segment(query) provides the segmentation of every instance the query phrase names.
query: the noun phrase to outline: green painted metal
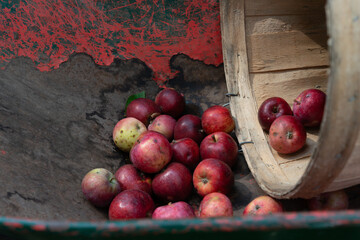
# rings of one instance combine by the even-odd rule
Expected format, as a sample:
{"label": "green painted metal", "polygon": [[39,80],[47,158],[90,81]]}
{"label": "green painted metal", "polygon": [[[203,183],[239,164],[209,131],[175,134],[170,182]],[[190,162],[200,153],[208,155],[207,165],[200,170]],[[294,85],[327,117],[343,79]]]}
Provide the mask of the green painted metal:
{"label": "green painted metal", "polygon": [[221,238],[232,239],[305,239],[360,239],[360,211],[335,211],[333,212],[307,212],[278,214],[263,216],[202,219],[198,218],[186,220],[175,220],[171,221],[144,219],[140,220],[120,221],[82,222],[60,221],[49,221],[0,217],[0,237],[11,239],[32,240],[53,239],[51,240],[63,239],[67,240],[104,239],[161,239],[217,239]]}

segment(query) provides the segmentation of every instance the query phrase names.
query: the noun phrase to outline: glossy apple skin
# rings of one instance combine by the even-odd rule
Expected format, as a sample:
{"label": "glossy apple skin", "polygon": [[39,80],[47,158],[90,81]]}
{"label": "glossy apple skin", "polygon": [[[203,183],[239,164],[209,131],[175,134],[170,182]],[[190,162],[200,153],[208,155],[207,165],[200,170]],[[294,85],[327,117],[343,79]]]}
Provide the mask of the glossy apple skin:
{"label": "glossy apple skin", "polygon": [[151,120],[152,120],[157,116],[161,114],[161,110],[160,108],[153,100],[145,98],[139,98],[130,102],[130,103],[127,107],[126,112],[126,116],[129,117],[133,117],[139,120],[146,126],[148,126]]}
{"label": "glossy apple skin", "polygon": [[200,217],[204,218],[215,217],[229,217],[233,216],[233,209],[232,204],[229,198],[225,195],[219,192],[212,192],[214,193],[207,194],[202,200],[200,204],[199,213]]}
{"label": "glossy apple skin", "polygon": [[143,191],[136,189],[132,189],[123,191],[116,196],[111,203],[109,208],[108,215],[110,220],[123,220],[132,219],[147,218],[152,216],[153,211],[155,207],[154,202],[150,195]]}
{"label": "glossy apple skin", "polygon": [[277,97],[273,97],[266,99],[260,106],[258,110],[258,119],[261,126],[265,131],[269,131],[271,125],[275,119],[283,115],[293,115],[293,113],[290,106],[283,98]]}
{"label": "glossy apple skin", "polygon": [[152,180],[150,176],[147,176],[142,172],[135,168],[135,166],[131,164],[126,164],[122,166],[115,172],[115,177],[116,179],[119,183],[122,190],[135,189],[141,190],[146,192],[150,194],[152,194],[152,190],[151,186]]}
{"label": "glossy apple skin", "polygon": [[193,208],[187,203],[183,201],[178,201],[180,202],[170,203],[167,205],[157,207],[154,211],[152,217],[154,219],[183,219],[194,218],[196,217]]}
{"label": "glossy apple skin", "polygon": [[147,130],[146,126],[140,121],[138,119],[130,117],[127,117],[122,119],[118,121],[113,130],[113,140],[116,146],[121,150],[125,152],[129,152],[139,135]]}
{"label": "glossy apple skin", "polygon": [[151,131],[147,131],[142,133],[139,137],[130,151],[130,159],[136,168],[145,173],[156,173],[163,169],[172,159],[172,151],[171,146],[169,142],[165,136],[157,132]]}
{"label": "glossy apple skin", "polygon": [[169,115],[159,115],[149,124],[148,129],[149,130],[158,132],[162,134],[170,141],[173,139],[174,132],[174,128],[176,123],[176,120],[172,117]]}
{"label": "glossy apple skin", "polygon": [[326,95],[323,91],[316,89],[307,89],[299,94],[299,96],[294,100],[293,109],[294,116],[306,127],[317,127],[321,124],[323,116],[326,100]]}
{"label": "glossy apple skin", "polygon": [[276,213],[283,212],[283,208],[281,204],[276,200],[270,197],[271,196],[260,196],[252,200],[245,208],[243,212],[243,215],[264,215]]}
{"label": "glossy apple skin", "polygon": [[198,116],[190,114],[186,114],[177,120],[177,121],[174,128],[174,139],[176,140],[184,138],[190,138],[194,140],[197,144],[200,144],[205,135],[204,130],[203,132],[201,124],[201,120]]}
{"label": "glossy apple skin", "polygon": [[119,184],[112,173],[106,169],[102,168],[97,168],[88,172],[84,177],[81,184],[82,191],[86,199],[96,207],[105,207],[109,206],[114,197],[122,190]]}
{"label": "glossy apple skin", "polygon": [[232,168],[235,164],[237,159],[238,153],[238,146],[234,139],[226,132],[214,132],[207,136],[203,139],[200,145],[200,155],[202,159],[211,158],[215,158],[220,160],[226,163]]}
{"label": "glossy apple skin", "polygon": [[175,162],[171,162],[165,169],[159,173],[153,178],[152,187],[153,194],[157,197],[162,201],[167,202],[171,202],[182,201],[188,199],[192,192],[193,188],[192,179],[192,175],[188,168],[182,164]]}
{"label": "glossy apple skin", "polygon": [[172,88],[165,88],[157,94],[155,98],[155,102],[160,108],[163,114],[166,114],[171,116],[176,119],[180,117],[183,113],[185,109],[185,104],[186,106],[184,95]]}
{"label": "glossy apple skin", "polygon": [[193,185],[197,192],[200,196],[204,196],[210,193],[215,192],[220,192],[226,195],[230,193],[234,184],[234,177],[233,173],[231,169],[227,164],[220,160],[212,158],[208,158],[201,161],[195,169],[193,175]]}
{"label": "glossy apple skin", "polygon": [[185,138],[181,139],[175,140],[171,142],[172,152],[173,150],[173,156],[172,160],[175,162],[178,162],[183,164],[189,168],[190,170],[194,170],[197,165],[200,161],[201,160],[200,156],[200,152],[199,145],[192,139],[188,138]]}
{"label": "glossy apple skin", "polygon": [[222,131],[223,132],[229,133],[233,131],[235,127],[235,123],[233,118],[232,117],[230,112],[227,108],[222,106],[217,105],[215,106],[209,107],[209,108],[205,110],[201,117],[202,127],[206,134],[210,134],[216,132]]}
{"label": "glossy apple skin", "polygon": [[277,118],[273,123],[270,128],[269,133],[269,142],[272,148],[278,152],[282,154],[288,154],[293,153],[301,149],[305,145],[306,141],[307,134],[305,129],[301,122],[294,117],[289,115],[284,115]]}
{"label": "glossy apple skin", "polygon": [[307,203],[309,210],[313,211],[317,210],[318,211],[327,210],[325,211],[336,210],[345,210],[348,208],[349,202],[348,196],[346,192],[343,190],[339,190],[337,191],[329,192],[320,194],[320,195],[313,198],[307,200]]}

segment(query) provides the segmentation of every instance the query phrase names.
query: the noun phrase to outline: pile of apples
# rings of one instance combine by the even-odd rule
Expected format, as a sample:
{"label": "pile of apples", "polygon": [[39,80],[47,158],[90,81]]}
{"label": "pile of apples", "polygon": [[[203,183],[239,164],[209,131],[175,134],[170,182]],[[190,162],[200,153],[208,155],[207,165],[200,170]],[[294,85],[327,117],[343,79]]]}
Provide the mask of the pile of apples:
{"label": "pile of apples", "polygon": [[[190,114],[184,114],[185,106],[185,96],[172,88],[165,88],[158,93],[154,100],[142,97],[133,100],[126,106],[126,116],[118,121],[113,130],[113,140],[116,146],[122,151],[129,154],[130,164],[123,165],[114,174],[104,168],[97,168],[87,173],[82,181],[82,190],[85,197],[93,204],[98,207],[108,207],[108,216],[110,220],[118,220],[150,217],[154,219],[169,219],[201,217],[233,216],[233,210],[231,202],[228,196],[234,184],[234,174],[232,170],[236,162],[238,154],[238,145],[230,133],[235,129],[235,123],[229,111],[226,107],[218,105],[210,107],[204,111],[201,117]],[[198,209],[188,203],[189,198],[194,192],[203,198]]]}
{"label": "pile of apples", "polygon": [[320,126],[323,116],[326,99],[326,95],[323,91],[316,89],[307,89],[299,94],[294,101],[292,110],[290,106],[282,97],[272,97],[265,100],[260,106],[258,112],[258,119],[263,130],[269,133],[269,142],[271,147],[281,154],[288,154],[296,152],[303,148],[306,142],[307,135],[306,130],[307,127],[315,128]]}
{"label": "pile of apples", "polygon": [[[142,97],[133,99],[126,105],[126,116],[118,121],[113,130],[113,140],[116,146],[122,151],[129,154],[130,163],[120,167],[114,174],[106,169],[102,168],[97,168],[90,171],[83,177],[81,186],[84,197],[95,206],[108,209],[108,219],[113,220],[123,220],[144,218],[161,219],[182,219],[200,217],[228,217],[233,216],[233,206],[228,196],[231,192],[234,184],[234,176],[233,169],[238,158],[238,145],[230,134],[235,129],[235,123],[230,112],[226,107],[218,105],[210,107],[204,111],[201,117],[190,114],[184,114],[185,106],[185,96],[172,88],[165,88],[159,92],[153,100]],[[304,138],[303,126],[313,126],[321,122],[322,111],[318,106],[313,109],[309,107],[309,101],[321,103],[326,100],[321,98],[317,91],[303,92],[295,101],[294,108],[294,117],[288,104],[282,98],[272,98],[265,101],[259,109],[259,120],[265,131],[270,129],[270,142],[275,149],[284,153],[299,147],[298,139]],[[243,215],[260,215],[283,212],[282,204],[269,196],[264,195],[256,198],[249,202],[243,211]],[[332,194],[312,199],[309,205],[312,209],[343,208],[347,207],[347,196],[343,191],[336,195]],[[200,196],[201,200],[198,206],[191,205],[188,201],[193,193]],[[318,114],[308,114],[314,111]]]}

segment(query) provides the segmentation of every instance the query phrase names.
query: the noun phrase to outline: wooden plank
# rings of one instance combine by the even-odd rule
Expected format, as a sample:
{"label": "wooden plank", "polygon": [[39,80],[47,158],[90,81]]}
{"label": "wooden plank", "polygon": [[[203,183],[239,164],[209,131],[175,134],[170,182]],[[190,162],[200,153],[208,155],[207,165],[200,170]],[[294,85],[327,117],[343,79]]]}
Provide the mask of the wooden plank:
{"label": "wooden plank", "polygon": [[[302,32],[306,34],[317,33],[322,33],[326,34],[327,31],[326,26],[326,18],[325,13],[318,13],[316,14],[308,15],[304,16],[304,15],[271,16],[254,16],[246,18],[246,36],[254,35],[287,32],[294,32],[292,31]],[[325,47],[327,44],[325,41],[323,44]]]}
{"label": "wooden plank", "polygon": [[327,0],[269,0],[263,1],[265,0],[245,0],[245,8],[246,16],[261,15],[285,15],[308,14],[315,14],[320,12],[324,12],[324,7]]}
{"label": "wooden plank", "polygon": [[262,72],[311,67],[326,66],[329,64],[329,57],[327,49],[327,31],[325,14],[322,12],[317,14],[307,15],[273,16],[261,16],[247,17],[246,22],[247,48],[249,60],[249,64],[250,72]]}
{"label": "wooden plank", "polygon": [[329,62],[328,52],[324,44],[326,43],[327,39],[326,34],[319,32],[314,33],[310,35],[307,35],[299,31],[292,31],[290,32],[284,32],[271,34],[253,35],[247,37],[248,48],[249,66],[250,72],[261,72],[276,71],[290,69],[307,68],[311,67],[328,66]]}
{"label": "wooden plank", "polygon": [[256,100],[257,107],[259,107],[263,101],[270,97],[279,96],[283,98],[292,106],[294,99],[304,90],[310,88],[317,88],[325,92],[327,91],[328,72],[328,68],[320,68],[316,69],[307,69],[295,70],[280,72],[259,73],[251,74],[250,75],[252,87]]}

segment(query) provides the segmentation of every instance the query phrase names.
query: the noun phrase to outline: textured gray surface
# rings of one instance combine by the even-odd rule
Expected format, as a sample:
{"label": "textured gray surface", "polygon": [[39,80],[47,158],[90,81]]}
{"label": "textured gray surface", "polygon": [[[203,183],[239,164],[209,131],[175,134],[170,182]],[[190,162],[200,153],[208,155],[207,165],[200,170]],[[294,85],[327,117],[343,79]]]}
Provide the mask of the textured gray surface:
{"label": "textured gray surface", "polygon": [[[98,209],[90,205],[83,197],[80,186],[83,176],[93,168],[104,167],[115,173],[117,168],[128,160],[128,156],[115,148],[111,138],[114,125],[124,116],[124,108],[127,97],[135,93],[145,90],[148,98],[153,98],[160,89],[151,78],[152,72],[145,64],[137,60],[115,61],[110,67],[97,66],[89,56],[80,54],[73,56],[58,69],[50,72],[39,72],[29,59],[19,58],[13,60],[5,69],[0,72],[0,215],[42,219],[99,220],[107,219],[107,209]],[[214,67],[191,59],[184,55],[177,55],[172,58],[170,63],[172,68],[179,71],[177,77],[169,81],[167,86],[175,88],[184,93],[187,105],[186,112],[200,116],[208,106],[226,103],[226,88],[223,67]],[[253,198],[262,193],[249,171],[243,158],[239,157],[239,162],[234,170],[236,182],[231,198],[236,215],[240,215],[245,205]],[[283,201],[289,210],[303,210],[303,201],[299,200]],[[194,206],[198,205],[200,199],[195,193],[190,201]]]}

